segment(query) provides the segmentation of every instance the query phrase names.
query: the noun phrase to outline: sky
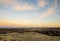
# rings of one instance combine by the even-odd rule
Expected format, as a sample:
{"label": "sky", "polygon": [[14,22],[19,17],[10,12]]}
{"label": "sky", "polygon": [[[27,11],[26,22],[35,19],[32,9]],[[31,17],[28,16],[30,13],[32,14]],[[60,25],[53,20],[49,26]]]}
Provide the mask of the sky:
{"label": "sky", "polygon": [[34,27],[60,27],[60,0],[0,0],[0,26],[24,26],[24,27],[28,26],[31,27],[29,26]]}

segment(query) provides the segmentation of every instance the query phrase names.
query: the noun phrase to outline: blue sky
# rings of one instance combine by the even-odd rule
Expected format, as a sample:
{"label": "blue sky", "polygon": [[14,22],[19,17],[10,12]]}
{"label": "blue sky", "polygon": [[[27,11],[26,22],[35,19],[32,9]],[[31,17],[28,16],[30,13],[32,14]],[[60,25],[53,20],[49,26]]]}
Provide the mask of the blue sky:
{"label": "blue sky", "polygon": [[51,27],[56,26],[60,27],[60,0],[0,0],[0,27],[2,24],[2,26],[6,25],[4,26],[45,26],[47,27],[50,26],[48,27],[53,26]]}

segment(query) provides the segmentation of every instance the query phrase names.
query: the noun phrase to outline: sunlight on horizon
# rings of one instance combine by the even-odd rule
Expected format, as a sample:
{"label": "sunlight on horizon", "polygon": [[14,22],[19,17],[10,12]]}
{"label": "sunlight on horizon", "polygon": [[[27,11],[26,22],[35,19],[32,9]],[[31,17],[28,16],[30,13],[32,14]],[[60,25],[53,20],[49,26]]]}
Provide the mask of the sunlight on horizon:
{"label": "sunlight on horizon", "polygon": [[60,27],[60,0],[0,0],[0,26],[25,26],[38,27]]}

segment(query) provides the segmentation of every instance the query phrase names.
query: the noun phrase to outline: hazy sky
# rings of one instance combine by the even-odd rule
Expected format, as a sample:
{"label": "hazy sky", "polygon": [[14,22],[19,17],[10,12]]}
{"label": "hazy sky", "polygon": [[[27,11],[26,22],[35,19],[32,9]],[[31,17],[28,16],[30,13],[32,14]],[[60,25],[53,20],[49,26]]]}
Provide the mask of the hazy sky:
{"label": "hazy sky", "polygon": [[36,27],[34,26],[42,27],[40,26],[47,27],[60,27],[60,0],[0,0],[0,26],[33,26]]}

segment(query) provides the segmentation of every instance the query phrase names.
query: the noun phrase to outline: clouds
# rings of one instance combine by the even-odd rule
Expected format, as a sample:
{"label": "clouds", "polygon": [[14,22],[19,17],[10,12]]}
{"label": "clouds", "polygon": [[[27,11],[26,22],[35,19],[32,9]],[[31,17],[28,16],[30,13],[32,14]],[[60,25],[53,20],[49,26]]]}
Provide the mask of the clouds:
{"label": "clouds", "polygon": [[[18,0],[5,0],[0,0],[0,3],[9,4],[11,4],[12,9],[17,11],[21,11],[30,10],[37,10],[35,11],[39,10],[40,7],[45,7],[49,2],[49,0],[37,0],[36,4],[37,4],[39,5],[34,5],[30,3],[26,2],[23,2],[24,0],[21,2],[22,1],[20,0],[19,1],[21,1],[19,3],[18,1]],[[54,0],[54,3],[52,5],[47,11],[40,15],[40,17],[42,17],[49,16],[54,10],[57,6],[57,0]],[[38,13],[37,16],[39,16]]]}
{"label": "clouds", "polygon": [[[0,16],[1,18],[0,19],[2,22],[1,23],[4,23],[5,19],[6,21],[4,25],[6,24],[7,26],[8,24],[6,24],[7,23],[9,22],[10,23],[11,22],[11,27],[13,25],[13,23],[17,25],[20,25],[19,23],[22,23],[25,26],[25,25],[28,26],[28,24],[32,26],[32,25],[41,26],[42,25],[43,26],[44,23],[44,26],[47,26],[48,24],[50,25],[49,23],[50,22],[50,23],[53,23],[54,22],[55,25],[55,22],[57,22],[57,21],[59,22],[58,20],[60,19],[58,17],[60,17],[59,14],[57,14],[55,13],[58,17],[55,16],[51,14],[54,14],[55,10],[57,11],[60,11],[58,10],[59,8],[58,9],[54,9],[57,8],[58,2],[57,2],[58,0],[33,0],[32,2],[31,0],[0,0],[0,5],[1,7],[0,7],[1,9],[0,9],[0,13],[2,13],[0,15],[2,14],[2,16]],[[52,15],[52,17],[48,15]],[[45,23],[48,23],[45,25]],[[53,19],[52,17],[54,17]],[[56,12],[59,13],[59,12]],[[48,19],[47,16],[48,16]],[[36,1],[34,2],[34,1]],[[7,20],[9,20],[7,21]],[[54,22],[54,21],[56,21]],[[42,24],[40,25],[40,24]],[[57,23],[58,24],[58,23]],[[0,24],[1,25],[1,24]],[[3,25],[3,24],[2,25]],[[51,25],[52,25],[52,24]]]}
{"label": "clouds", "polygon": [[12,1],[8,0],[0,0],[0,3],[10,3]]}
{"label": "clouds", "polygon": [[48,0],[38,0],[38,4],[40,7],[44,7],[48,4]]}
{"label": "clouds", "polygon": [[[30,3],[22,1],[23,2],[19,1],[22,2],[18,4],[17,2],[15,5],[13,5],[13,9],[17,11],[21,11],[30,10],[39,10],[39,7],[45,7],[48,3],[48,1],[46,0],[37,0],[36,4],[35,5],[32,3]],[[38,4],[38,5],[37,6],[37,4]]]}
{"label": "clouds", "polygon": [[[17,10],[15,11],[19,11],[32,10],[38,10],[40,6],[41,7],[46,7],[44,6],[48,3],[47,2],[46,0],[37,0],[36,4],[35,5],[32,3],[31,2],[29,3],[25,0],[20,1],[22,0],[17,1],[19,0],[0,0],[0,3],[7,4],[11,5],[12,9]],[[25,1],[25,2],[24,3],[24,1]],[[33,0],[33,2],[34,2],[34,1]],[[37,4],[38,4],[38,5],[37,6]]]}
{"label": "clouds", "polygon": [[4,6],[7,4],[11,5],[12,9],[17,10],[15,11],[20,11],[31,10],[35,10],[35,6],[34,5],[27,2],[24,2],[24,0],[23,1],[19,0],[20,1],[16,0],[0,0],[0,3],[4,4]]}
{"label": "clouds", "polygon": [[57,9],[57,4],[58,4],[57,0],[55,0],[51,7],[44,13],[40,15],[41,18],[44,17],[51,15],[55,10],[56,7]]}
{"label": "clouds", "polygon": [[41,18],[51,15],[54,11],[54,8],[49,8],[46,12],[40,15],[40,19]]}
{"label": "clouds", "polygon": [[15,2],[17,0],[0,0],[0,3],[6,4],[10,4]]}
{"label": "clouds", "polygon": [[13,9],[17,11],[21,11],[30,10],[34,10],[36,8],[32,5],[28,4],[24,3],[26,4],[19,5],[17,4],[13,6]]}
{"label": "clouds", "polygon": [[[49,9],[47,9],[47,11],[41,14],[35,13],[33,14],[38,18],[43,18],[48,16],[52,14],[54,14],[52,13],[56,10],[54,9],[57,8],[58,2],[57,1],[59,0],[54,0],[53,4],[51,5]],[[44,7],[43,5],[42,7]],[[41,6],[41,5],[40,4],[40,6]]]}

